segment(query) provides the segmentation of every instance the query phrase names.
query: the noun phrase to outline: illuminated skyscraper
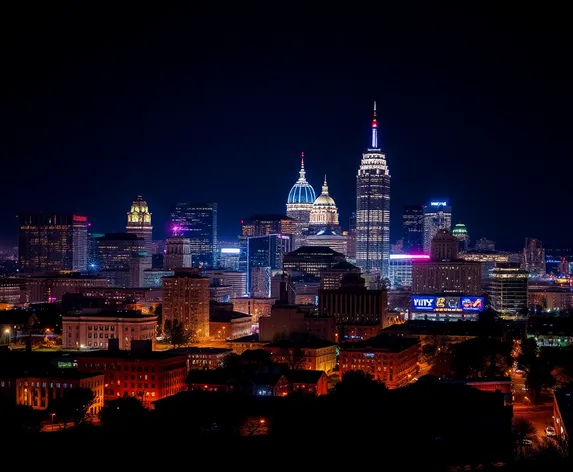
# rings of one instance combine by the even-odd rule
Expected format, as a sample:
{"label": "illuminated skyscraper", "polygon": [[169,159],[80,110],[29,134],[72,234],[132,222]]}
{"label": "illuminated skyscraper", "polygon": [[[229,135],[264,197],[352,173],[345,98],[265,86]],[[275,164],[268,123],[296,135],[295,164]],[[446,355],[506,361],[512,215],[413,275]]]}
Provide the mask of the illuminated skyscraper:
{"label": "illuminated skyscraper", "polygon": [[297,248],[303,245],[304,237],[304,233],[308,231],[311,211],[316,198],[315,192],[313,188],[306,179],[306,174],[304,166],[304,153],[302,153],[301,164],[301,168],[299,172],[299,178],[290,190],[287,201],[287,216],[296,220],[296,232],[294,236],[294,246]]}
{"label": "illuminated skyscraper", "polygon": [[421,253],[423,250],[423,218],[424,214],[422,205],[408,205],[404,207],[402,218],[403,234],[403,249],[415,253]]}
{"label": "illuminated skyscraper", "polygon": [[213,268],[216,264],[217,243],[218,207],[217,203],[209,202],[196,202],[192,203],[184,202],[174,203],[171,215],[171,229],[174,235],[179,235],[189,239],[194,267]]}
{"label": "illuminated skyscraper", "polygon": [[378,128],[376,116],[376,103],[374,103],[374,116],[372,122],[372,136],[371,147],[363,155],[357,177],[356,234],[356,264],[365,272],[377,273],[385,279],[388,275],[390,244],[390,175],[385,154],[378,145]]}
{"label": "illuminated skyscraper", "polygon": [[452,210],[447,201],[433,201],[428,205],[424,207],[424,218],[423,222],[424,238],[424,252],[428,254],[430,252],[432,240],[435,237],[439,230],[444,229],[451,231]]}
{"label": "illuminated skyscraper", "polygon": [[144,244],[147,254],[151,259],[153,245],[152,240],[152,233],[153,227],[151,223],[151,218],[152,214],[149,211],[147,203],[140,194],[133,202],[130,210],[127,214],[127,221],[126,232],[130,234],[134,234],[144,240]]}
{"label": "illuminated skyscraper", "polygon": [[19,257],[20,271],[26,272],[72,270],[77,271],[85,271],[87,267],[88,242],[87,233],[88,224],[86,216],[67,214],[28,214],[20,216]]}

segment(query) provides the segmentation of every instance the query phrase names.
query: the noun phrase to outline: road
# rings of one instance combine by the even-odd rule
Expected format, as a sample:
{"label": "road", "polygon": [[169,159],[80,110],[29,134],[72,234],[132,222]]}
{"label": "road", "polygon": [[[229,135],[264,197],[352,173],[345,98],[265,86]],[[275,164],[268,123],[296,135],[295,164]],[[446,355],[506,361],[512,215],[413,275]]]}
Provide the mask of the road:
{"label": "road", "polygon": [[553,404],[552,395],[548,392],[543,392],[541,396],[542,403],[538,405],[532,405],[526,389],[525,380],[522,373],[516,372],[512,369],[510,372],[511,383],[511,387],[514,397],[514,407],[513,405],[514,418],[521,418],[531,422],[537,431],[537,436],[539,440],[545,437],[545,428],[553,424]]}
{"label": "road", "polygon": [[521,418],[531,422],[536,429],[538,439],[540,440],[546,437],[545,432],[545,428],[548,426],[553,425],[553,403],[546,403],[541,405],[530,406],[521,404],[514,404],[513,410],[515,419]]}

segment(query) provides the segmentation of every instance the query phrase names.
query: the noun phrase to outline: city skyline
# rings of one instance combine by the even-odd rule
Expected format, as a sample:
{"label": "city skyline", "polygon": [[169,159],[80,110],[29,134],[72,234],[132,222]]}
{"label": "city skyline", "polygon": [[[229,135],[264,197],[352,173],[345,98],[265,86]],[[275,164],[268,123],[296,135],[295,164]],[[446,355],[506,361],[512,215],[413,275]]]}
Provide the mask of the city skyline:
{"label": "city skyline", "polygon": [[[566,137],[570,91],[554,80],[549,88],[538,64],[555,67],[556,45],[539,54],[540,45],[559,43],[533,29],[509,23],[513,40],[498,32],[503,23],[499,17],[471,17],[463,10],[421,10],[415,14],[389,9],[382,33],[365,29],[355,36],[325,27],[305,28],[295,34],[275,24],[273,33],[260,24],[261,12],[237,28],[231,15],[212,18],[207,10],[198,12],[185,29],[182,11],[167,9],[145,15],[139,28],[125,26],[119,11],[117,19],[99,18],[110,34],[103,42],[94,45],[89,24],[84,32],[54,11],[25,25],[15,24],[14,39],[27,35],[16,55],[7,50],[6,60],[11,86],[2,91],[2,155],[9,157],[11,175],[22,176],[30,191],[18,191],[22,179],[14,177],[3,182],[9,197],[0,208],[0,240],[5,244],[16,241],[18,213],[49,211],[56,213],[76,211],[89,217],[96,232],[122,231],[126,207],[139,193],[146,198],[154,215],[154,238],[162,238],[172,202],[183,201],[212,201],[218,203],[220,240],[238,235],[240,219],[255,213],[283,213],[286,196],[299,169],[300,153],[304,152],[308,181],[317,189],[326,172],[345,227],[355,206],[355,176],[368,141],[371,101],[377,100],[381,147],[387,153],[392,174],[391,241],[399,238],[402,206],[445,198],[453,205],[453,224],[464,222],[473,240],[483,237],[495,240],[501,248],[520,248],[526,237],[537,237],[550,246],[567,245],[572,223],[563,217],[550,192],[531,192],[529,165],[541,156],[548,169],[561,165],[568,151]],[[33,63],[47,48],[62,51],[39,69]],[[41,35],[51,19],[62,35]],[[571,190],[564,185],[559,198],[567,202]],[[522,11],[524,26],[534,20]],[[477,46],[473,39],[478,33],[483,41]],[[368,64],[369,74],[356,73]],[[113,175],[114,186],[104,184]],[[66,40],[74,32],[74,45]]]}

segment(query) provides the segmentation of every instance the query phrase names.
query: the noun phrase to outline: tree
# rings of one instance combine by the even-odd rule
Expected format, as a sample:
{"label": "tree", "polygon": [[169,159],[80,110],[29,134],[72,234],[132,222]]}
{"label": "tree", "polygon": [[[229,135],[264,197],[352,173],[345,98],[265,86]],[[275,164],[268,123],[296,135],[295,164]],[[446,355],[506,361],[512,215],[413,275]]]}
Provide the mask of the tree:
{"label": "tree", "polygon": [[547,361],[538,357],[529,367],[525,374],[525,385],[529,388],[534,404],[539,402],[542,389],[551,387],[555,385],[555,379],[551,373],[551,369]]}
{"label": "tree", "polygon": [[563,366],[557,365],[551,372],[551,374],[555,380],[555,387],[560,388],[568,386],[573,385],[573,373],[572,369],[568,366]]}
{"label": "tree", "polygon": [[447,337],[438,335],[433,335],[425,338],[422,345],[421,350],[421,362],[426,363],[432,365],[440,354],[449,352],[450,348],[450,343]]}
{"label": "tree", "polygon": [[176,348],[186,345],[190,343],[192,338],[192,334],[190,330],[186,330],[184,325],[176,319],[172,323],[169,319],[165,323],[165,337],[167,341],[171,345]]}
{"label": "tree", "polygon": [[344,374],[341,381],[335,385],[333,392],[334,395],[347,397],[362,396],[366,397],[369,396],[382,395],[387,392],[386,386],[378,380],[376,380],[372,374],[359,370],[351,370]]}
{"label": "tree", "polygon": [[302,368],[304,364],[305,360],[305,353],[299,346],[293,345],[289,347],[284,347],[279,349],[279,356],[285,359],[290,370],[297,370]]}
{"label": "tree", "polygon": [[63,396],[51,400],[48,409],[54,413],[57,420],[63,422],[65,430],[68,421],[72,420],[75,426],[82,424],[86,419],[89,409],[95,400],[95,394],[91,389],[82,387],[78,388],[72,388],[66,391]]}
{"label": "tree", "polygon": [[267,422],[265,418],[257,418],[249,417],[244,423],[241,428],[241,435],[250,437],[268,434],[268,427]]}
{"label": "tree", "polygon": [[154,313],[158,318],[157,317],[157,321],[158,331],[163,324],[162,304],[158,304],[155,308]]}
{"label": "tree", "polygon": [[42,421],[41,412],[38,411],[29,406],[21,405],[7,405],[5,404],[0,407],[0,416],[2,419],[2,424],[6,431],[18,433],[25,433],[27,434],[40,432],[42,427]]}
{"label": "tree", "polygon": [[513,420],[512,431],[514,439],[514,442],[518,449],[519,455],[522,458],[524,458],[524,449],[527,444],[531,444],[536,437],[536,429],[531,422],[522,418],[518,418]]}
{"label": "tree", "polygon": [[535,361],[535,360],[539,355],[539,349],[536,340],[532,338],[521,339],[520,347],[521,345],[520,352],[517,357],[518,367],[524,371],[528,371],[530,367]]}
{"label": "tree", "polygon": [[128,430],[136,431],[140,431],[143,427],[147,426],[150,415],[150,411],[144,407],[141,401],[134,397],[127,396],[109,402],[101,411],[99,415],[101,422],[104,427],[116,432],[124,432]]}

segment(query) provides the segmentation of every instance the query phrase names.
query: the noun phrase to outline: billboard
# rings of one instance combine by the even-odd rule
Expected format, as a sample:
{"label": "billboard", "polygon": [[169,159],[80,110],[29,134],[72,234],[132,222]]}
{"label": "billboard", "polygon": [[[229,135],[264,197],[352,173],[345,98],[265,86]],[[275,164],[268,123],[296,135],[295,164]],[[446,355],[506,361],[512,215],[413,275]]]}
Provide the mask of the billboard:
{"label": "billboard", "polygon": [[450,312],[456,313],[471,312],[481,312],[485,307],[484,298],[480,297],[458,296],[440,296],[418,295],[413,295],[411,299],[411,309],[414,311]]}
{"label": "billboard", "polygon": [[418,296],[414,295],[412,298],[411,305],[413,310],[428,311],[434,311],[436,304],[436,296]]}
{"label": "billboard", "polygon": [[483,311],[484,307],[484,299],[481,297],[461,297],[461,303],[462,311],[467,312],[474,312]]}

